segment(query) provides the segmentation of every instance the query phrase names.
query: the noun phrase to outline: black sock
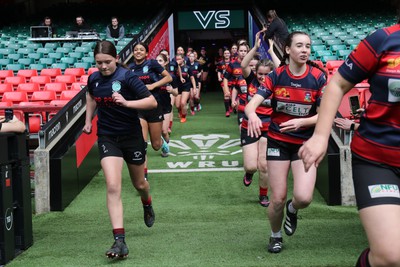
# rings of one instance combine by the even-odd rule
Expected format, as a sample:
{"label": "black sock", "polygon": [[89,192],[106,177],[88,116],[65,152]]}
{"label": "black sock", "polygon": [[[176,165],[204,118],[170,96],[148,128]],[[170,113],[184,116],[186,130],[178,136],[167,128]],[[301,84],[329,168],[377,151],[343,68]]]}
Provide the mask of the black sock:
{"label": "black sock", "polygon": [[360,255],[356,264],[356,267],[371,267],[370,262],[369,264],[368,256],[370,249],[368,248],[364,250]]}
{"label": "black sock", "polygon": [[115,228],[117,229],[113,229],[113,231],[114,239],[117,240],[122,239],[124,241],[125,236],[125,232],[124,228]]}
{"label": "black sock", "polygon": [[225,110],[226,112],[229,111],[230,104],[230,100],[228,99],[224,99]]}
{"label": "black sock", "polygon": [[246,179],[249,180],[251,180],[252,179],[254,174],[252,173],[245,172],[247,173],[244,175],[246,175]]}

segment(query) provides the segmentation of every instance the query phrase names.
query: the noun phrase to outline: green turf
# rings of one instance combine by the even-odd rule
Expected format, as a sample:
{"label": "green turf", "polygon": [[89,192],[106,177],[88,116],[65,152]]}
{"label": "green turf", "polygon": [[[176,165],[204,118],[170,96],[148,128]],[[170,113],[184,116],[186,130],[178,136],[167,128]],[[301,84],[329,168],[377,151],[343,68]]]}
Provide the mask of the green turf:
{"label": "green turf", "polygon": [[[196,172],[201,161],[214,162],[216,167],[221,167],[224,161],[236,161],[242,163],[241,154],[234,153],[239,147],[221,148],[221,140],[208,148],[193,145],[193,139],[181,139],[181,136],[197,134],[224,134],[238,139],[238,129],[235,117],[225,118],[221,94],[209,93],[203,96],[203,110],[193,117],[189,115],[187,123],[181,124],[176,120],[173,130],[171,143],[185,142],[191,155],[185,154],[163,158],[149,146],[149,170],[161,170],[170,164],[178,162],[192,162],[189,172],[158,172],[149,174],[154,207],[156,215],[156,222],[152,228],[147,228],[143,221],[143,213],[139,197],[132,187],[124,168],[123,197],[125,217],[126,240],[130,250],[130,256],[125,260],[107,260],[104,253],[112,243],[112,233],[105,202],[105,186],[103,174],[99,173],[65,211],[33,216],[34,245],[14,259],[8,266],[148,266],[354,266],[359,253],[368,245],[355,207],[328,206],[316,189],[312,204],[306,209],[299,212],[298,231],[291,237],[284,236],[284,250],[279,254],[268,254],[266,247],[270,231],[265,209],[258,204],[257,174],[250,188],[245,188],[242,183],[242,171],[215,172],[206,166],[207,172]],[[170,147],[173,155],[183,151],[182,147]],[[225,151],[222,156],[207,154],[219,149]],[[200,151],[204,158],[195,154]],[[229,141],[224,139],[222,143]]]}

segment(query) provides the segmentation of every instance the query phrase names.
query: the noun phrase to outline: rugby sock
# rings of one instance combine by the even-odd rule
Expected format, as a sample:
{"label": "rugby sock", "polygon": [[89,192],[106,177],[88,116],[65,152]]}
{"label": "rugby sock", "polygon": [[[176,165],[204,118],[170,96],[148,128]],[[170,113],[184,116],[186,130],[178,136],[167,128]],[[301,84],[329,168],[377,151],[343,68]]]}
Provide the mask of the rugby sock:
{"label": "rugby sock", "polygon": [[169,127],[171,130],[173,123],[172,119],[169,123]]}
{"label": "rugby sock", "polygon": [[116,240],[121,239],[123,239],[125,238],[125,232],[124,228],[116,228],[114,229],[113,230],[114,239]]}
{"label": "rugby sock", "polygon": [[144,168],[144,175],[146,180],[147,180],[148,174],[148,169],[146,168]]}
{"label": "rugby sock", "polygon": [[271,237],[276,238],[282,238],[282,233],[280,229],[279,231],[275,233],[272,231],[271,232]]}
{"label": "rugby sock", "polygon": [[149,195],[148,199],[146,200],[142,197],[141,196],[141,201],[144,206],[148,206],[152,204],[152,197]]}
{"label": "rugby sock", "polygon": [[246,177],[247,180],[251,180],[252,179],[254,174],[253,173],[249,173],[247,172],[245,173]]}
{"label": "rugby sock", "polygon": [[297,212],[297,211],[293,206],[293,202],[290,202],[288,206],[288,211],[293,214],[296,214]]}
{"label": "rugby sock", "polygon": [[266,188],[264,188],[260,186],[259,189],[259,195],[262,196],[267,196],[268,192],[268,187]]}
{"label": "rugby sock", "polygon": [[371,267],[370,262],[369,264],[368,256],[370,249],[368,248],[364,250],[359,257],[357,263],[356,262],[356,267]]}
{"label": "rugby sock", "polygon": [[224,99],[225,111],[228,112],[230,107],[230,100],[228,99]]}

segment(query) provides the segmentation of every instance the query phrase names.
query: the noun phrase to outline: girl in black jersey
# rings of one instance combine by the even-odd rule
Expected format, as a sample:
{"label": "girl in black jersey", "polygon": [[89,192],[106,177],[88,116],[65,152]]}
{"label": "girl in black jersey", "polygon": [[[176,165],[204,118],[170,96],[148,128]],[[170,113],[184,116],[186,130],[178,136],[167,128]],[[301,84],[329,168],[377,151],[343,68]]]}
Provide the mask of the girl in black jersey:
{"label": "girl in black jersey", "polygon": [[106,251],[106,256],[110,258],[118,257],[122,258],[128,256],[128,248],[125,242],[125,233],[123,221],[123,205],[121,199],[122,175],[123,162],[126,161],[132,183],[140,195],[144,210],[144,222],[149,228],[153,225],[155,217],[152,205],[149,184],[144,177],[145,144],[142,134],[137,110],[152,109],[157,106],[157,102],[141,81],[129,69],[125,69],[117,63],[118,58],[115,46],[110,41],[102,41],[97,43],[94,52],[95,61],[99,71],[89,75],[85,123],[83,131],[89,134],[92,130],[92,120],[96,110],[98,118],[97,125],[98,144],[102,168],[104,173],[107,189],[107,205],[115,241],[111,248]]}
{"label": "girl in black jersey", "polygon": [[[146,142],[147,142],[149,134],[152,148],[157,151],[161,148],[162,153],[169,153],[169,147],[166,141],[162,137],[162,123],[164,119],[160,97],[160,87],[172,81],[172,78],[168,72],[154,59],[146,59],[148,55],[148,46],[143,43],[138,43],[133,48],[133,52],[134,62],[129,65],[129,67],[145,84],[148,89],[156,99],[159,105],[155,109],[146,111],[140,111],[139,114],[140,121],[142,126],[143,136]],[[145,168],[146,177],[147,175],[147,168]]]}
{"label": "girl in black jersey", "polygon": [[[172,111],[171,96],[178,96],[178,91],[176,77],[175,75],[171,75],[173,79],[172,82],[162,86],[160,92],[160,97],[162,105],[162,109],[164,117],[162,128],[162,135],[164,139],[168,144],[170,139],[168,130],[171,119]],[[168,60],[167,56],[163,54],[159,54],[156,59],[159,64],[167,70]],[[162,153],[162,157],[167,157],[169,153]]]}

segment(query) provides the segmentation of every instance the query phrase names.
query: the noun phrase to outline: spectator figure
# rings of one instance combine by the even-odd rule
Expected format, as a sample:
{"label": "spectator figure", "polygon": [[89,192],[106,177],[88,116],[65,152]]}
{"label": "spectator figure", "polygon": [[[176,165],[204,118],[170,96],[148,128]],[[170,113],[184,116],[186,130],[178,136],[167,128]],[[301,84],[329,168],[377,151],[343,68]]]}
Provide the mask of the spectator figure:
{"label": "spectator figure", "polygon": [[26,129],[26,128],[25,124],[21,121],[14,115],[13,114],[12,119],[6,119],[6,117],[4,116],[0,116],[0,132],[14,132],[21,133],[25,131]]}
{"label": "spectator figure", "polygon": [[91,27],[87,24],[82,16],[78,16],[77,15],[76,20],[74,27],[73,26],[72,31],[85,32],[91,31]]}
{"label": "spectator figure", "polygon": [[109,24],[106,28],[106,37],[110,39],[113,38],[115,43],[125,37],[125,30],[123,25],[121,24],[119,24],[118,18],[114,16],[114,17],[111,18],[111,24]]}
{"label": "spectator figure", "polygon": [[267,18],[268,22],[265,26],[267,30],[266,30],[264,34],[264,38],[265,40],[272,39],[276,42],[278,47],[283,51],[285,41],[287,38],[289,34],[287,26],[284,20],[279,17],[278,16],[275,10],[269,10],[267,13]]}
{"label": "spectator figure", "polygon": [[[52,20],[50,17],[46,16],[40,24],[39,26],[46,26],[50,27],[49,30],[48,36],[51,37],[56,37],[56,27],[53,25]],[[43,33],[43,36],[47,35],[45,34],[47,33]]]}
{"label": "spectator figure", "polygon": [[400,46],[400,17],[395,25],[384,28],[378,29],[360,42],[355,50],[350,53],[345,62],[332,77],[325,90],[319,112],[319,116],[313,136],[300,148],[299,155],[303,161],[306,172],[318,166],[326,152],[332,124],[343,97],[349,91],[359,82],[368,79],[372,95],[369,100],[369,104],[361,115],[360,124],[353,137],[351,144],[352,176],[354,185],[356,201],[360,218],[368,239],[369,247],[362,251],[355,266],[400,266],[400,195],[399,191],[400,183],[400,136],[399,132],[400,118],[398,114],[400,101],[399,92],[399,65],[393,63],[398,61]]}

